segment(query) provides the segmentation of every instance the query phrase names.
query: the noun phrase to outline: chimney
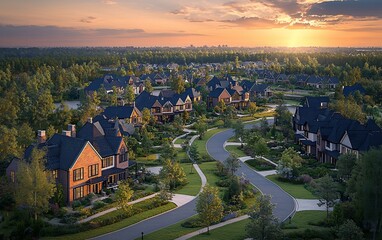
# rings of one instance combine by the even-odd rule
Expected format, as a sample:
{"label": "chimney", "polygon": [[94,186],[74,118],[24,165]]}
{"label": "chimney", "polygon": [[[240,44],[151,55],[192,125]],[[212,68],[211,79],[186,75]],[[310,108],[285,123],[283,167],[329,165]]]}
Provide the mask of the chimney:
{"label": "chimney", "polygon": [[76,136],[76,125],[72,124],[68,124],[68,131],[72,132],[71,133],[71,136],[75,138]]}
{"label": "chimney", "polygon": [[93,121],[92,117],[89,117],[88,120],[89,123],[93,123]]}
{"label": "chimney", "polygon": [[62,134],[66,136],[71,137],[71,132],[66,130],[64,130],[63,129]]}
{"label": "chimney", "polygon": [[46,140],[46,131],[44,130],[38,130],[38,135],[37,139],[39,144],[42,143],[44,143]]}

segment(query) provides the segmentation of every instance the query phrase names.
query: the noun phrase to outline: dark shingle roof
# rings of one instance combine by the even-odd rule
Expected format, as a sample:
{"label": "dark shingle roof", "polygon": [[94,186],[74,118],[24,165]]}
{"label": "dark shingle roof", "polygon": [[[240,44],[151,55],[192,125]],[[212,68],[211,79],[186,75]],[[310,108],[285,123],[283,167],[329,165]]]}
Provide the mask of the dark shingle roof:
{"label": "dark shingle roof", "polygon": [[210,92],[208,96],[214,98],[218,98],[222,93],[225,89],[226,88],[216,88],[216,89]]}
{"label": "dark shingle roof", "polygon": [[131,118],[131,116],[134,110],[134,107],[132,106],[110,106],[106,108],[103,113],[107,118],[112,119],[116,118],[122,119]]}
{"label": "dark shingle roof", "polygon": [[305,104],[305,106],[312,108],[316,108],[317,109],[322,107],[322,104],[320,103],[329,103],[329,97],[325,96],[317,97],[308,96],[310,97],[306,97]]}
{"label": "dark shingle roof", "polygon": [[366,90],[363,88],[361,84],[357,83],[358,84],[355,84],[351,86],[345,86],[343,89],[343,95],[347,97],[350,95],[354,94],[357,90],[358,91],[362,94],[365,94]]}

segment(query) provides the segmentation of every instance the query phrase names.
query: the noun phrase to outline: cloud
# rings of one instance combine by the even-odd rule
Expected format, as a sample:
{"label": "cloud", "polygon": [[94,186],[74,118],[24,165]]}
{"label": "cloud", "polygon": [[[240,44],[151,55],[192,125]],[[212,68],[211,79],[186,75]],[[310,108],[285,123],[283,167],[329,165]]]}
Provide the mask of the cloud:
{"label": "cloud", "polygon": [[231,23],[241,27],[250,28],[263,29],[278,28],[283,27],[287,25],[286,23],[280,23],[275,21],[264,19],[262,19],[257,17],[253,17],[245,18],[247,17],[243,17],[241,18],[237,18],[239,19],[224,21],[227,23]]}
{"label": "cloud", "polygon": [[203,36],[205,35],[183,32],[159,32],[153,33],[147,32],[142,29],[120,29],[104,28],[86,29],[52,26],[42,26],[30,25],[26,26],[4,25],[0,25],[0,46],[59,46],[71,44],[79,46],[88,45],[92,43],[115,41],[117,39],[151,38],[154,37],[164,38],[169,37],[199,36]]}
{"label": "cloud", "polygon": [[312,4],[310,8],[307,12],[307,15],[330,16],[343,15],[357,17],[361,18],[366,17],[373,17],[382,18],[382,1],[378,0],[364,0],[360,1],[354,0],[346,0],[342,1],[330,1]]}
{"label": "cloud", "polygon": [[92,23],[98,18],[91,16],[87,16],[89,17],[85,17],[81,19],[80,18],[80,22],[85,23]]}
{"label": "cloud", "polygon": [[[303,8],[303,5],[297,2],[297,0],[264,0],[260,2],[264,4],[264,5],[275,9],[279,9],[283,12],[289,15],[295,14],[300,12]],[[258,0],[250,0],[253,2],[258,2]]]}
{"label": "cloud", "polygon": [[118,3],[116,0],[103,0],[102,2],[105,4],[110,5],[114,5]]}

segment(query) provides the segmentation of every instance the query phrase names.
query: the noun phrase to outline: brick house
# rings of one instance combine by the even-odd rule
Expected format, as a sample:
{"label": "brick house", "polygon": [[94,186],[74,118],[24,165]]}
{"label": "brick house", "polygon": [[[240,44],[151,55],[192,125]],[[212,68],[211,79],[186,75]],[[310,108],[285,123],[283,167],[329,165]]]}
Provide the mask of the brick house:
{"label": "brick house", "polygon": [[[46,149],[46,169],[51,172],[57,183],[62,185],[66,203],[70,204],[74,201],[82,198],[91,193],[100,193],[103,189],[115,187],[119,181],[128,178],[127,169],[129,165],[128,151],[119,131],[112,132],[104,130],[99,123],[88,122],[76,135],[75,125],[69,125],[67,131],[63,131],[63,134],[55,134],[46,141],[45,131],[39,130],[38,135],[38,143],[29,146],[24,153],[24,158],[27,162],[34,148],[42,149]],[[14,159],[6,170],[7,175],[13,183],[16,177],[18,162],[24,160],[18,159]]]}

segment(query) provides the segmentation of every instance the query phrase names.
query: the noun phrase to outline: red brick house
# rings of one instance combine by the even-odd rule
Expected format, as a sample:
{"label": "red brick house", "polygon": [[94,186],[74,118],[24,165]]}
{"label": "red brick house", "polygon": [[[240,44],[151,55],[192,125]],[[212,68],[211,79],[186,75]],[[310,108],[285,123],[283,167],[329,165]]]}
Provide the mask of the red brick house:
{"label": "red brick house", "polygon": [[224,88],[216,88],[216,89],[210,92],[207,98],[207,107],[209,108],[213,108],[222,100],[224,101],[226,105],[229,105],[231,103],[232,99],[232,98],[229,92]]}
{"label": "red brick house", "polygon": [[[57,183],[62,185],[66,202],[70,204],[75,200],[80,199],[91,193],[100,193],[102,189],[111,188],[117,185],[119,180],[123,180],[128,177],[127,170],[129,163],[127,148],[123,140],[119,131],[104,130],[99,123],[90,121],[83,126],[77,134],[74,125],[69,125],[69,131],[63,131],[63,134],[55,134],[45,142],[45,131],[39,131],[38,135],[39,143],[29,146],[24,153],[24,159],[28,160],[34,148],[46,149],[47,153],[46,158],[46,168],[50,171],[55,178]],[[24,161],[19,159],[14,159],[8,167],[6,171],[11,181],[15,181],[17,169],[18,161]]]}

